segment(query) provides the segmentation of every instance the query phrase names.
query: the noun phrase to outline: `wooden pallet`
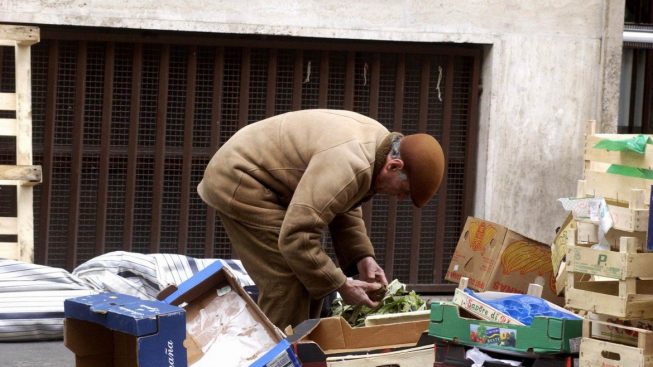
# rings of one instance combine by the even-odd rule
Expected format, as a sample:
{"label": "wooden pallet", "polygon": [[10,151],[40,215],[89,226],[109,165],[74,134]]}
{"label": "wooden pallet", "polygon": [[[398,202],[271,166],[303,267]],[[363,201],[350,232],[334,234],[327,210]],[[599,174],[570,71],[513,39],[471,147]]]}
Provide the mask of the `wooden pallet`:
{"label": "wooden pallet", "polygon": [[[653,279],[653,265],[653,253],[638,253],[639,241],[631,236],[621,238],[619,251],[601,250],[578,246],[568,246],[566,258],[567,281],[565,292],[566,307],[622,318],[653,318]],[[595,280],[599,277],[611,280]]]}
{"label": "wooden pallet", "polygon": [[[583,326],[583,337],[581,342],[579,358],[581,367],[609,366],[620,367],[653,367],[653,333],[652,331],[598,321],[585,319]],[[637,345],[633,346],[592,338],[591,329],[594,323],[603,324],[613,329],[621,329],[625,332],[633,333],[637,333]]]}
{"label": "wooden pallet", "polygon": [[15,93],[0,93],[0,110],[7,111],[15,111],[15,118],[0,118],[0,136],[11,136],[16,138],[16,165],[0,166],[0,186],[15,186],[17,198],[16,217],[0,217],[0,235],[16,236],[16,242],[0,242],[0,258],[7,258],[29,262],[33,261],[34,244],[33,207],[33,185],[41,182],[41,167],[32,165],[32,152],[31,59],[31,46],[39,41],[39,29],[35,27],[0,25],[0,46],[14,48],[15,58]]}

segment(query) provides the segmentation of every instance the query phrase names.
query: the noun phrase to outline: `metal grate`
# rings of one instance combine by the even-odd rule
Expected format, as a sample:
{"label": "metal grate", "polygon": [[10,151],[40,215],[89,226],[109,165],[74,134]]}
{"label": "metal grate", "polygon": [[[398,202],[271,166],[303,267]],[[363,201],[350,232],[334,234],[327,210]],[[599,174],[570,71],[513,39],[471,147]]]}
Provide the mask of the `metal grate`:
{"label": "metal grate", "polygon": [[[92,257],[108,251],[177,252],[196,257],[232,257],[228,239],[215,215],[196,195],[195,188],[212,153],[242,126],[272,115],[302,108],[348,108],[380,120],[387,128],[408,133],[423,131],[436,136],[444,146],[448,160],[447,177],[437,197],[419,211],[409,204],[378,196],[363,209],[379,263],[384,264],[389,277],[396,278],[423,292],[450,291],[455,286],[442,280],[466,217],[470,212],[474,178],[473,158],[475,154],[477,94],[480,48],[473,47],[322,40],[233,38],[215,35],[166,33],[156,37],[137,31],[129,31],[42,27],[42,41],[33,47],[34,163],[44,165],[44,183],[35,189],[36,262],[70,269]],[[9,51],[0,54],[1,90],[11,89],[13,80]],[[0,145],[0,160],[11,155],[12,145]],[[327,234],[323,242],[329,254],[334,254]]]}

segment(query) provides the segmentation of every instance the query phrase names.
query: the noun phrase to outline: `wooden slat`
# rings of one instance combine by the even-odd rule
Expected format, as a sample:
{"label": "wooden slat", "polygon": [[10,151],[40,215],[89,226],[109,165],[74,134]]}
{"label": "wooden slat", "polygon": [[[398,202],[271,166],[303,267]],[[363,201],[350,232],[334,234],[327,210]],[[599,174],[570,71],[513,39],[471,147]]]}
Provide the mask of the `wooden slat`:
{"label": "wooden slat", "polygon": [[16,119],[0,118],[0,136],[16,136],[17,130],[17,123]]}
{"label": "wooden slat", "polygon": [[[593,147],[602,140],[604,140],[603,135],[593,135],[587,137],[585,149],[585,154],[584,159],[595,162],[599,162],[611,164],[615,164],[646,169],[653,169],[653,144],[646,144],[646,149],[644,154],[640,154],[630,151],[610,151]],[[626,140],[628,136],[636,136],[623,134],[624,135],[610,135],[612,140]]]}
{"label": "wooden slat", "polygon": [[[585,318],[583,321],[583,336],[587,338],[597,334],[593,334],[593,325],[599,326],[600,329],[607,329],[614,333],[614,336],[624,336],[628,339],[617,338],[624,342],[643,350],[636,352],[639,354],[653,355],[653,331],[646,328],[637,327],[624,325],[607,321],[597,320],[589,318]],[[601,335],[601,337],[611,337],[607,335]],[[650,322],[646,322],[647,325]]]}
{"label": "wooden slat", "polygon": [[187,255],[189,218],[190,214],[190,207],[191,184],[193,153],[193,124],[195,115],[195,111],[197,63],[197,48],[192,46],[189,50],[187,69],[186,84],[186,96],[184,130],[184,145],[183,164],[182,168],[179,218],[180,218],[178,235],[177,248],[178,254]]}
{"label": "wooden slat", "polygon": [[40,41],[40,31],[38,27],[30,26],[4,25],[0,25],[0,40],[13,41],[18,44],[28,46],[32,45]]}
{"label": "wooden slat", "polygon": [[247,48],[243,48],[242,53],[241,66],[240,83],[239,104],[238,127],[239,129],[247,125],[248,121],[250,84],[251,64],[251,49]]}
{"label": "wooden slat", "polygon": [[84,105],[85,105],[87,63],[87,52],[88,46],[86,42],[79,42],[76,61],[77,63],[75,86],[75,103],[73,107],[73,120],[72,153],[70,188],[69,219],[68,235],[66,267],[71,270],[76,267],[77,263],[78,237],[80,210],[81,178],[81,171],[83,155]]}
{"label": "wooden slat", "polygon": [[268,75],[266,94],[266,111],[265,116],[270,117],[274,115],[276,110],[276,96],[277,78],[277,74],[278,54],[277,49],[271,49],[268,56],[268,60],[267,77]]}
{"label": "wooden slat", "polygon": [[143,53],[143,46],[140,42],[134,45],[132,59],[132,74],[131,89],[130,112],[130,125],[129,130],[128,155],[125,200],[125,216],[122,240],[122,248],[126,251],[132,251],[133,247],[134,208],[136,185],[136,178],[138,159],[139,122],[140,118],[139,114],[141,106],[141,88]]}
{"label": "wooden slat", "polygon": [[652,358],[648,350],[645,356],[642,349],[636,347],[595,339],[583,337],[580,346],[580,352],[579,367],[607,366],[616,367],[650,367],[653,365],[651,362]]}
{"label": "wooden slat", "polygon": [[16,94],[14,93],[0,93],[0,110],[5,111],[12,111],[16,110]]}
{"label": "wooden slat", "polygon": [[161,55],[159,71],[159,83],[157,107],[156,118],[155,156],[153,182],[152,209],[152,221],[149,250],[151,254],[160,252],[163,196],[165,172],[166,128],[168,100],[170,57],[170,45],[163,45],[161,51]]}
{"label": "wooden slat", "polygon": [[105,243],[107,220],[107,205],[109,193],[109,168],[111,156],[111,126],[113,103],[113,95],[115,52],[115,43],[111,42],[106,44],[105,55],[103,97],[101,128],[100,151],[100,169],[98,179],[97,204],[96,211],[95,255],[98,256],[104,253],[106,248]]}
{"label": "wooden slat", "polygon": [[[394,279],[395,240],[396,235],[397,209],[397,197],[391,196],[388,200],[388,220],[386,234],[386,247],[385,272],[388,279]],[[403,126],[403,117],[404,95],[405,82],[406,64],[405,54],[400,54],[398,58],[396,67],[395,86],[394,120],[393,131],[401,131]]]}
{"label": "wooden slat", "polygon": [[0,217],[0,235],[14,235],[18,234],[18,221],[16,217]]}
{"label": "wooden slat", "polygon": [[650,197],[650,188],[653,184],[653,180],[648,180],[640,178],[619,175],[602,172],[587,171],[586,174],[584,189],[585,196],[590,196],[603,197],[607,199],[622,202],[627,202],[630,197],[631,189],[639,189],[644,190],[645,197]]}
{"label": "wooden slat", "polygon": [[18,243],[14,242],[0,242],[0,258],[3,258],[16,260],[20,260],[21,256],[21,252]]}
{"label": "wooden slat", "polygon": [[[0,47],[0,75],[4,75],[5,66],[4,63],[4,53],[7,48],[5,47]],[[4,89],[3,86],[3,82],[1,77],[0,79],[0,90]]]}
{"label": "wooden slat", "polygon": [[568,272],[580,272],[586,274],[597,275],[622,280],[635,277],[642,277],[649,278],[653,277],[653,253],[640,253],[634,252],[627,253],[605,250],[598,250],[587,247],[574,246],[567,249],[567,259],[566,264]]}
{"label": "wooden slat", "polygon": [[31,51],[30,46],[19,46],[15,48],[16,72],[16,86],[15,101],[17,129],[16,134],[16,163],[19,165],[32,165],[32,93],[31,70]]}
{"label": "wooden slat", "polygon": [[45,105],[45,112],[42,165],[43,165],[43,182],[40,187],[41,191],[41,203],[39,217],[39,239],[35,249],[35,263],[44,265],[49,257],[50,227],[52,200],[52,181],[53,149],[54,145],[56,106],[58,75],[59,41],[53,40],[48,43],[48,58],[47,91]]}
{"label": "wooden slat", "polygon": [[36,166],[32,165],[28,166],[22,165],[0,165],[0,180],[26,181],[24,182],[32,184],[39,183],[42,181],[42,173],[41,166]]}
{"label": "wooden slat", "polygon": [[[33,162],[32,155],[32,90],[31,67],[31,42],[23,40],[14,48],[15,56],[16,110],[17,131],[16,136],[16,164],[32,166]],[[17,207],[18,229],[17,241],[20,249],[20,260],[26,262],[34,262],[34,224],[33,201],[33,187],[26,185],[20,185],[16,187],[17,199]]]}
{"label": "wooden slat", "polygon": [[[218,150],[220,145],[220,134],[221,132],[220,125],[222,110],[223,90],[224,68],[224,50],[221,46],[215,49],[213,69],[213,82],[212,101],[213,101],[211,113],[213,124],[211,125],[210,138],[211,152],[212,154]],[[206,224],[204,248],[204,257],[209,258],[215,257],[214,251],[215,243],[216,221],[216,213],[215,209],[207,205]],[[270,112],[270,107],[274,112],[274,100],[268,99],[266,111]],[[270,57],[276,63],[276,51]],[[274,68],[275,79],[276,81],[276,64]]]}
{"label": "wooden slat", "polygon": [[446,207],[448,184],[448,178],[447,170],[449,159],[449,152],[451,137],[453,93],[454,60],[450,55],[447,59],[446,67],[443,71],[443,77],[445,84],[443,104],[443,126],[442,128],[443,134],[439,141],[443,150],[445,163],[444,175],[440,186],[436,195],[437,198],[436,241],[434,245],[435,249],[434,268],[434,282],[438,283],[442,281],[442,273],[447,268],[444,263],[444,250],[443,246],[445,238]]}

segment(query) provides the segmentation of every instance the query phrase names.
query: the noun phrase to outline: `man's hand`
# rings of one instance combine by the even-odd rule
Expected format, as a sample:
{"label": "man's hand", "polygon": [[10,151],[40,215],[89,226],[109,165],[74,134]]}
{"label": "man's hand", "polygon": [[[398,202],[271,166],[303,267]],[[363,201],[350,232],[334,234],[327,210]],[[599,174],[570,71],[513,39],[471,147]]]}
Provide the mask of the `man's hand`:
{"label": "man's hand", "polygon": [[387,286],[388,284],[384,271],[377,263],[373,257],[368,256],[358,261],[357,267],[359,274],[359,279],[366,282],[373,283],[379,283],[384,286]]}
{"label": "man's hand", "polygon": [[337,290],[345,303],[353,306],[362,305],[372,308],[377,307],[379,303],[371,300],[368,294],[377,291],[384,286],[380,283],[370,283],[358,280],[347,279],[347,281]]}

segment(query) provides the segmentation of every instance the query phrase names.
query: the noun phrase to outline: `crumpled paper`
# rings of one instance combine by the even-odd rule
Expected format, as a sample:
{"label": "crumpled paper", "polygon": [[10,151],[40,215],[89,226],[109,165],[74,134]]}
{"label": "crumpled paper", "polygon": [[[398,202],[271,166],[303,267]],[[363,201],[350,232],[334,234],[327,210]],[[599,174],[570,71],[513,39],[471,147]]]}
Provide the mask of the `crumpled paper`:
{"label": "crumpled paper", "polygon": [[591,198],[562,198],[558,199],[561,203],[564,209],[571,212],[575,220],[584,221],[589,221],[598,224],[598,238],[599,242],[596,247],[599,249],[609,249],[610,245],[605,238],[605,234],[614,226],[614,222],[609,212],[607,204],[604,198],[600,197],[595,197]]}
{"label": "crumpled paper", "polygon": [[210,303],[204,307],[194,319],[187,321],[187,331],[189,335],[200,348],[204,354],[198,361],[194,363],[192,367],[215,367],[216,365],[233,367],[249,365],[259,358],[276,344],[263,325],[257,321],[247,308],[247,303],[234,291],[228,287],[218,290],[218,296]]}
{"label": "crumpled paper", "polygon": [[474,348],[467,350],[465,355],[466,359],[469,359],[473,361],[472,367],[483,367],[485,362],[499,362],[507,364],[513,366],[522,366],[522,361],[507,360],[501,359],[496,359],[481,351],[475,347]]}

